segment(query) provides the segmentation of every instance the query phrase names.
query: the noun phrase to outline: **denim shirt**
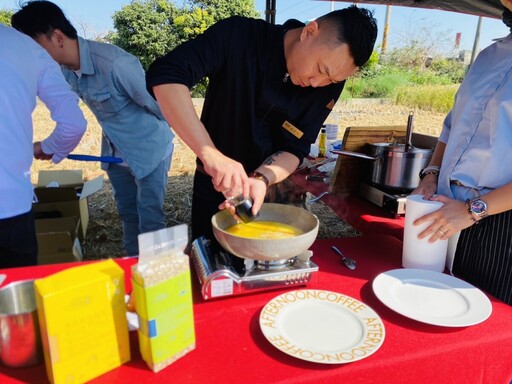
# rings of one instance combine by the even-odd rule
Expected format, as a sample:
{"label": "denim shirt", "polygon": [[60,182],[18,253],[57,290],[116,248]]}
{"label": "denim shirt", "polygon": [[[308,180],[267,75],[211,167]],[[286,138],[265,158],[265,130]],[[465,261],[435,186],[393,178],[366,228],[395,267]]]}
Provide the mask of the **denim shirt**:
{"label": "denim shirt", "polygon": [[[106,156],[114,156],[114,149],[120,153],[136,178],[140,179],[151,173],[163,159],[171,145],[174,136],[155,101],[146,90],[145,73],[138,59],[117,46],[88,40],[78,37],[80,60],[80,71],[78,75],[68,68],[62,67],[65,78],[74,90],[91,110],[102,127],[103,133],[101,155]],[[109,166],[102,162],[102,170]]]}
{"label": "denim shirt", "polygon": [[[464,80],[457,93],[453,108],[446,118],[439,140],[446,144],[439,180],[438,193],[461,200],[484,194],[512,182],[512,41],[511,34],[483,50],[478,56]],[[450,180],[457,180],[465,186],[456,188],[450,186]]]}

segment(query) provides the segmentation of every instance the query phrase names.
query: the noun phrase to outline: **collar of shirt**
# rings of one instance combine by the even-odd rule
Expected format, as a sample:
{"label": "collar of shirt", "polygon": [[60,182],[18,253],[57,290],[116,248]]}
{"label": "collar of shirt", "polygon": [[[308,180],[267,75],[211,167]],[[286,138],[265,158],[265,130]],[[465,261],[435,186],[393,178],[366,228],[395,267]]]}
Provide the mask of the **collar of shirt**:
{"label": "collar of shirt", "polygon": [[78,36],[78,42],[80,58],[80,69],[81,74],[88,75],[93,75],[95,72],[91,56],[88,41]]}

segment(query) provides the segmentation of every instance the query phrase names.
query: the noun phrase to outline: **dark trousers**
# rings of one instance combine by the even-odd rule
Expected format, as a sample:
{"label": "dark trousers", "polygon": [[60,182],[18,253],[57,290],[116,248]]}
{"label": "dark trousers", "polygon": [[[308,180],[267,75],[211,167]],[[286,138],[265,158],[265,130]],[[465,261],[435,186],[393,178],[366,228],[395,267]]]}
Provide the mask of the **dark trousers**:
{"label": "dark trousers", "polygon": [[512,306],[512,210],[497,215],[493,215],[481,220],[478,225],[474,225],[462,231],[457,246],[453,268],[454,275],[484,290],[508,304]]}
{"label": "dark trousers", "polygon": [[196,171],[194,178],[193,188],[192,211],[192,240],[193,240],[200,236],[204,236],[210,239],[214,239],[211,221],[212,216],[219,211],[218,207],[225,199],[222,193],[218,192],[214,189],[211,177],[207,174]]}
{"label": "dark trousers", "polygon": [[10,218],[4,219],[0,219],[0,268],[20,267],[24,266],[37,265],[37,256],[38,250],[34,215],[31,209],[30,212]]}

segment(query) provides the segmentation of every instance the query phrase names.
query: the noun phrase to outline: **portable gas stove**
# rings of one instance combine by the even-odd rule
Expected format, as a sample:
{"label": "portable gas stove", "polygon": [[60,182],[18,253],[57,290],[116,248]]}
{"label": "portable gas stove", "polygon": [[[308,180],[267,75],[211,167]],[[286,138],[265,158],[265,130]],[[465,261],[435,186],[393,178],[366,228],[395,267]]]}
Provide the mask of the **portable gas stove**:
{"label": "portable gas stove", "polygon": [[228,296],[244,294],[258,291],[305,285],[311,282],[316,282],[318,266],[310,260],[314,252],[308,250],[293,258],[269,262],[244,259],[233,255],[224,250],[216,243],[202,236],[193,241],[191,248],[191,256],[201,284],[202,296],[205,300]]}
{"label": "portable gas stove", "polygon": [[410,194],[411,190],[386,188],[373,184],[364,182],[360,184],[359,191],[360,195],[367,200],[387,210],[397,216],[405,214],[405,205],[407,196]]}

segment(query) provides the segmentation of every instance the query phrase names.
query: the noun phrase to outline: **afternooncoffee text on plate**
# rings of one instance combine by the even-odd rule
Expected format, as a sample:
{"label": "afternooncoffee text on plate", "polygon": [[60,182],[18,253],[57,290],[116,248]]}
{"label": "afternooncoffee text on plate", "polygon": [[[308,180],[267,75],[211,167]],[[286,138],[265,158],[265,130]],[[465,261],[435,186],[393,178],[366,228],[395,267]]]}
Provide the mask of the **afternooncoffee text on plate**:
{"label": "afternooncoffee text on plate", "polygon": [[[346,350],[330,353],[309,350],[296,345],[281,334],[277,334],[267,338],[274,346],[284,352],[293,356],[311,361],[324,362],[348,362],[358,360],[374,352],[379,348],[383,341],[385,333],[382,321],[378,316],[373,316],[367,317],[361,316],[366,328],[365,333],[359,343]],[[360,314],[365,311],[368,307],[356,299],[335,292],[310,290],[300,290],[284,294],[270,302],[263,308],[260,318],[261,326],[277,329],[278,325],[276,321],[281,310],[289,304],[312,299],[342,306],[356,314]]]}

